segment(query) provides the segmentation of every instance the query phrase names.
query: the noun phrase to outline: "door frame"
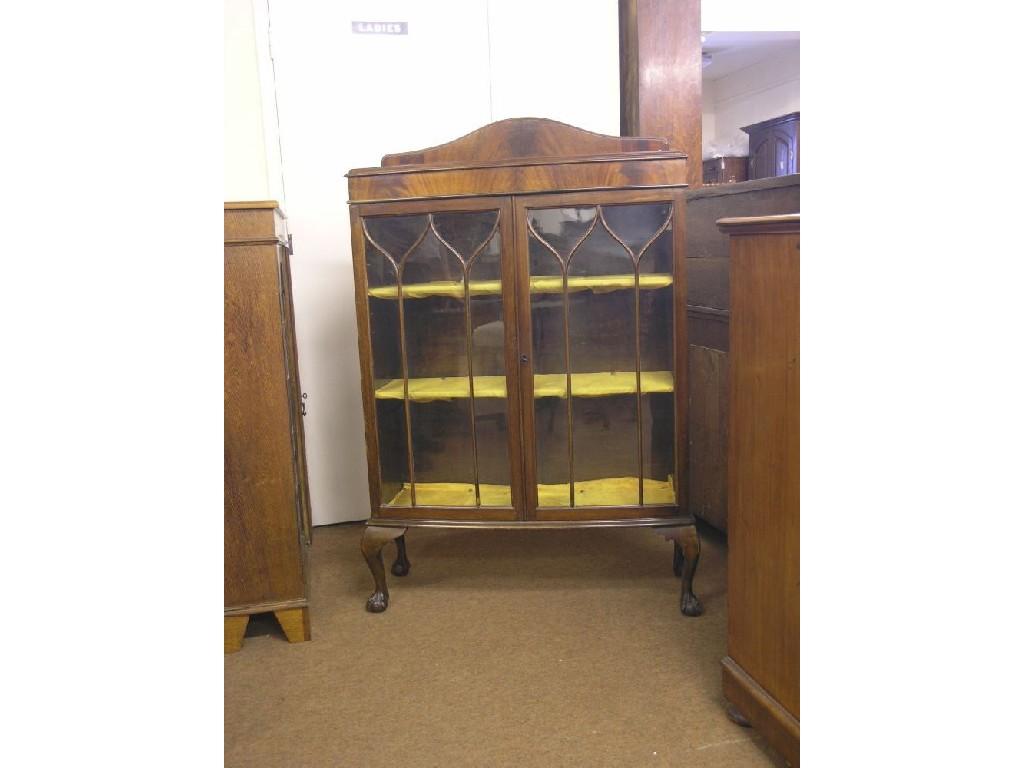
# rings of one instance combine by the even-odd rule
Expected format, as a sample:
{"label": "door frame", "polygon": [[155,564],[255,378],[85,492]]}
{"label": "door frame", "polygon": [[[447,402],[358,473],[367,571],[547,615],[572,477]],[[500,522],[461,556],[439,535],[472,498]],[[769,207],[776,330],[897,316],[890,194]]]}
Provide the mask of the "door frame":
{"label": "door frame", "polygon": [[[687,436],[685,416],[688,392],[687,365],[685,238],[685,186],[644,189],[618,189],[606,191],[563,192],[539,195],[512,196],[515,252],[518,331],[519,345],[526,354],[519,356],[522,426],[524,502],[521,519],[533,521],[554,521],[565,522],[626,519],[677,518],[687,507]],[[672,239],[673,253],[673,342],[672,347],[675,401],[673,410],[675,443],[676,503],[671,505],[587,506],[538,507],[537,466],[533,378],[531,296],[529,288],[529,240],[526,217],[528,209],[581,206],[667,202],[673,205]],[[642,480],[643,466],[638,470]]]}
{"label": "door frame", "polygon": [[[512,197],[505,195],[442,199],[430,199],[350,205],[350,212],[355,294],[370,498],[372,519],[405,520],[455,520],[506,521],[520,519],[516,511],[524,508],[519,374],[519,352],[517,334],[516,273]],[[502,288],[502,310],[505,324],[504,351],[506,394],[507,444],[512,503],[511,507],[443,506],[420,505],[405,507],[387,506],[381,498],[382,483],[375,398],[373,392],[373,365],[365,249],[361,220],[368,217],[411,215],[434,213],[490,211],[499,210],[498,233],[501,239],[500,252]],[[415,473],[409,401],[404,400],[407,430],[407,459],[413,472],[409,482],[414,482]]]}

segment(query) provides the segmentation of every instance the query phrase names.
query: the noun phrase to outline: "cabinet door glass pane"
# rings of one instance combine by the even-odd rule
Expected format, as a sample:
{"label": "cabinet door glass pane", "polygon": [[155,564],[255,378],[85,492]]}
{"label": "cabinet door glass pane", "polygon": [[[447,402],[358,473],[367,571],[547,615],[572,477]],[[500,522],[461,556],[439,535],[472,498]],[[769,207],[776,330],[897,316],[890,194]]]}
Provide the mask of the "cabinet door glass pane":
{"label": "cabinet door glass pane", "polygon": [[[649,480],[651,500],[645,497],[645,503],[658,503],[674,502],[674,485],[675,459],[674,444],[675,394],[671,391],[651,391],[643,395],[642,429],[644,469],[643,476]],[[642,370],[664,372],[670,379],[674,370],[673,315],[673,290],[671,286],[640,290],[640,353]],[[650,244],[639,261],[640,275],[673,275],[672,229],[670,225]],[[663,209],[654,211],[662,223],[669,214],[667,203]]]}
{"label": "cabinet door glass pane", "polygon": [[[382,486],[381,496],[384,501],[399,498],[402,490],[409,482],[404,406],[400,400],[388,400],[376,399],[377,434]],[[378,301],[371,298],[369,302],[371,352],[373,367],[373,386],[375,391],[389,382],[402,379],[400,328],[398,305],[396,301]],[[395,292],[398,280],[397,265],[379,249],[367,242],[365,246],[367,267],[367,280],[370,290],[389,288]]]}
{"label": "cabinet door glass pane", "polygon": [[674,389],[672,357],[672,296],[671,203],[570,207],[528,211],[532,339],[534,359],[534,424],[540,506],[627,506],[674,503]]}
{"label": "cabinet door glass pane", "polygon": [[496,293],[478,293],[473,286],[501,282],[500,248],[496,236],[469,267],[471,291],[470,307],[473,391],[473,419],[475,427],[482,506],[500,505],[511,506],[511,488],[507,399],[505,395],[505,323],[502,296]]}
{"label": "cabinet door glass pane", "polygon": [[511,502],[509,468],[501,272],[501,247],[497,211],[370,217],[364,219],[374,377],[384,505],[400,506],[508,506]]}
{"label": "cabinet door glass pane", "polygon": [[[556,395],[564,387],[566,346],[563,328],[565,304],[562,288],[561,260],[532,235],[529,239],[529,256],[532,353],[535,393],[534,410],[535,457],[538,489],[548,489],[549,498],[538,500],[542,506],[568,505],[569,462],[568,457],[568,420],[565,402]],[[546,222],[545,231],[558,230],[558,218],[563,212],[542,210],[530,213]],[[541,384],[553,384],[553,394],[542,389]],[[575,218],[565,226],[572,226],[579,223]]]}

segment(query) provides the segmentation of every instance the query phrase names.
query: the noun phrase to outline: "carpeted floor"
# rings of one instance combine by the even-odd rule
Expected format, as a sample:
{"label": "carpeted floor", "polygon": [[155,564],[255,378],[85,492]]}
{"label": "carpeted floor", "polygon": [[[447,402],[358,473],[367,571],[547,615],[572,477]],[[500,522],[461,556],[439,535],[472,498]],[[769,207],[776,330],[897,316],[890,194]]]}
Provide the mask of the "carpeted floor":
{"label": "carpeted floor", "polygon": [[[225,764],[231,768],[538,766],[781,766],[785,763],[751,730],[736,726],[724,715],[719,662],[725,651],[725,543],[717,533],[702,528],[703,553],[694,588],[707,610],[701,618],[685,618],[678,611],[679,583],[671,571],[672,544],[648,530],[508,531],[411,530],[407,537],[411,574],[403,580],[389,575],[391,606],[385,614],[371,615],[363,607],[373,583],[359,551],[360,525],[315,528],[312,555],[311,642],[289,645],[272,620],[253,619],[242,651],[225,657]],[[389,569],[395,549],[389,544],[384,553]]]}

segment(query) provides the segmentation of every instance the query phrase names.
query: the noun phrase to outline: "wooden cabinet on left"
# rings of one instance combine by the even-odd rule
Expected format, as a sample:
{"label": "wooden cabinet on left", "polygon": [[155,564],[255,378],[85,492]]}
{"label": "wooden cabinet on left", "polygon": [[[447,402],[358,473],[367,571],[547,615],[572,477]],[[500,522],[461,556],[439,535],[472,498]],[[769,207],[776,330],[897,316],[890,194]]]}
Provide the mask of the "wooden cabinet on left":
{"label": "wooden cabinet on left", "polygon": [[302,418],[304,407],[298,372],[290,278],[290,244],[284,215],[275,201],[225,203],[224,341],[225,555],[225,653],[240,650],[250,614],[273,612],[290,643],[311,639],[308,606],[308,557],[311,525]]}

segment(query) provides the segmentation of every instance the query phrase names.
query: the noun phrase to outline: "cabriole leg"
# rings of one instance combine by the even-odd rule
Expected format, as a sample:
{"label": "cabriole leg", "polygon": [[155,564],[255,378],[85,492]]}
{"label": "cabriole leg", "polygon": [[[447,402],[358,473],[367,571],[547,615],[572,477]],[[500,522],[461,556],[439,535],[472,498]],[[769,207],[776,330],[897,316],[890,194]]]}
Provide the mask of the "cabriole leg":
{"label": "cabriole leg", "polygon": [[406,541],[404,533],[395,540],[397,548],[397,555],[390,571],[396,576],[401,577],[407,576],[410,570],[410,565],[406,551]]}
{"label": "cabriole leg", "polygon": [[687,616],[699,616],[704,612],[700,601],[693,592],[693,581],[700,555],[700,542],[695,524],[685,526],[668,529],[660,529],[666,539],[673,541],[673,567],[674,573],[682,578],[680,605],[681,612]]}
{"label": "cabriole leg", "polygon": [[683,554],[682,583],[680,605],[680,610],[684,615],[693,617],[700,616],[703,612],[702,604],[693,592],[693,582],[700,555],[700,542],[697,530],[695,525],[689,525],[680,529],[678,542],[682,549]]}
{"label": "cabriole leg", "polygon": [[406,528],[383,527],[367,525],[361,543],[361,550],[373,576],[375,584],[375,589],[373,593],[368,599],[366,605],[367,610],[374,613],[383,612],[388,607],[389,596],[381,551],[385,544],[404,535]]}

